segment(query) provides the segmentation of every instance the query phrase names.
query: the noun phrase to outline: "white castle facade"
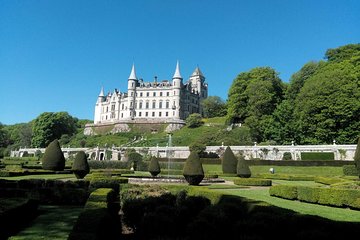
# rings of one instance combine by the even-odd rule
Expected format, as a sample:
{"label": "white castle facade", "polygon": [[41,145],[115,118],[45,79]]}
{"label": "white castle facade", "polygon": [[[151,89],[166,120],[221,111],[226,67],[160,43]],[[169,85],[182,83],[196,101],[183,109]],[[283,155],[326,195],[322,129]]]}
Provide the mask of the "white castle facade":
{"label": "white castle facade", "polygon": [[202,113],[200,102],[208,96],[208,86],[202,73],[198,66],[184,84],[180,71],[179,62],[177,62],[175,72],[171,80],[166,80],[158,81],[156,76],[153,82],[146,82],[142,79],[137,78],[134,64],[132,67],[130,75],[128,79],[128,87],[127,92],[121,92],[116,89],[105,96],[102,88],[95,104],[94,125],[137,121],[142,122],[154,122],[163,123],[180,122],[184,120],[192,113]]}

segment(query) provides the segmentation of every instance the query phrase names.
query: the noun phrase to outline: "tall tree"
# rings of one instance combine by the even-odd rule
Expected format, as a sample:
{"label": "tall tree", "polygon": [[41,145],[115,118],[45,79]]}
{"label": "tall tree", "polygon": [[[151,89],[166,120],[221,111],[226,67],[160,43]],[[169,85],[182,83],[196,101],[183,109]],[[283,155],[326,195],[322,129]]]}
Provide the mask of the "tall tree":
{"label": "tall tree", "polygon": [[203,108],[204,117],[210,118],[217,117],[221,117],[226,115],[226,103],[218,96],[208,96],[207,98],[202,100],[201,102],[202,110]]}
{"label": "tall tree", "polygon": [[56,139],[60,139],[63,134],[67,134],[71,135],[76,132],[76,125],[77,119],[72,117],[66,112],[59,112],[55,113],[51,112],[44,112],[34,120],[33,126],[33,130],[32,145],[36,147],[45,147],[51,142]]}

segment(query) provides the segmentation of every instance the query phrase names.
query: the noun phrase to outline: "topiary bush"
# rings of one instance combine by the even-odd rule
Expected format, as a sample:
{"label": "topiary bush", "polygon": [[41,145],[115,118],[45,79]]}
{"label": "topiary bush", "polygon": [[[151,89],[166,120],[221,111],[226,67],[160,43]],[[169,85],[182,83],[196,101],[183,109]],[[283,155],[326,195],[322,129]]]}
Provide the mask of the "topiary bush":
{"label": "topiary bush", "polygon": [[204,176],[204,171],[200,159],[199,155],[195,152],[190,152],[190,154],[185,163],[183,171],[183,175],[188,183],[190,184],[188,185],[199,185],[202,180],[203,180]]}
{"label": "topiary bush", "polygon": [[158,175],[161,171],[159,162],[157,158],[158,157],[152,156],[150,162],[148,169],[152,176],[154,177]]}
{"label": "topiary bush", "polygon": [[237,176],[241,177],[242,178],[249,178],[251,175],[251,171],[243,155],[240,155],[237,164]]}
{"label": "topiary bush", "polygon": [[237,172],[237,165],[238,161],[236,157],[230,147],[228,146],[225,151],[222,157],[222,169],[223,173],[231,173],[236,174]]}
{"label": "topiary bush", "polygon": [[357,145],[356,150],[354,157],[354,163],[357,170],[357,172],[360,179],[360,137],[359,137]]}
{"label": "topiary bush", "polygon": [[77,179],[82,179],[90,172],[90,168],[87,159],[87,157],[84,151],[80,151],[76,154],[72,167],[73,173],[74,173]]}
{"label": "topiary bush", "polygon": [[65,167],[65,160],[64,156],[57,139],[55,139],[49,144],[45,150],[45,152],[41,160],[43,169],[47,170],[58,171],[63,171]]}

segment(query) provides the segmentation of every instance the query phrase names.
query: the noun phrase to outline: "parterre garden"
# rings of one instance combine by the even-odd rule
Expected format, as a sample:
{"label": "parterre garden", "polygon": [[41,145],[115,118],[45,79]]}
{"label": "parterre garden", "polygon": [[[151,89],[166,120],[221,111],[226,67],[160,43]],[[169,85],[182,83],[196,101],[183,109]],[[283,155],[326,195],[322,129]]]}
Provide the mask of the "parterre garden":
{"label": "parterre garden", "polygon": [[[0,239],[171,239],[263,239],[273,237],[279,239],[295,239],[344,238],[360,234],[360,184],[358,171],[353,162],[329,161],[306,161],[305,166],[299,166],[299,161],[273,161],[245,160],[240,156],[235,156],[229,147],[220,160],[202,159],[194,151],[185,162],[172,162],[171,169],[167,169],[167,163],[154,157],[147,161],[138,161],[140,157],[135,155],[137,170],[130,170],[131,164],[118,161],[87,161],[83,154],[78,154],[73,162],[64,161],[60,152],[54,151],[45,153],[40,162],[35,158],[15,159],[8,158],[1,161],[3,169],[0,173]],[[132,179],[181,178],[181,183],[154,182],[132,183]],[[210,179],[225,180],[211,182]],[[271,166],[275,171],[269,172]],[[58,224],[52,229],[52,224]],[[59,163],[53,159],[60,159]]]}

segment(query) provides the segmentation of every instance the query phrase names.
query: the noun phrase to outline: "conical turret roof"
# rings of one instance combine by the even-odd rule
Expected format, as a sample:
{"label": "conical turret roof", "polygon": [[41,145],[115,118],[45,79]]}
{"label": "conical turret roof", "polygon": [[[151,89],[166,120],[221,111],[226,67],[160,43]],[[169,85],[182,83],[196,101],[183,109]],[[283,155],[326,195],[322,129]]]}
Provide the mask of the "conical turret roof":
{"label": "conical turret roof", "polygon": [[204,76],[201,71],[199,67],[197,66],[195,70],[194,71],[191,76],[200,76],[204,77]]}
{"label": "conical turret roof", "polygon": [[176,68],[174,75],[173,74],[173,79],[177,78],[178,79],[182,79],[180,72],[179,61],[177,61]]}
{"label": "conical turret roof", "polygon": [[128,80],[137,80],[135,69],[134,63],[132,66],[132,69],[129,77]]}

